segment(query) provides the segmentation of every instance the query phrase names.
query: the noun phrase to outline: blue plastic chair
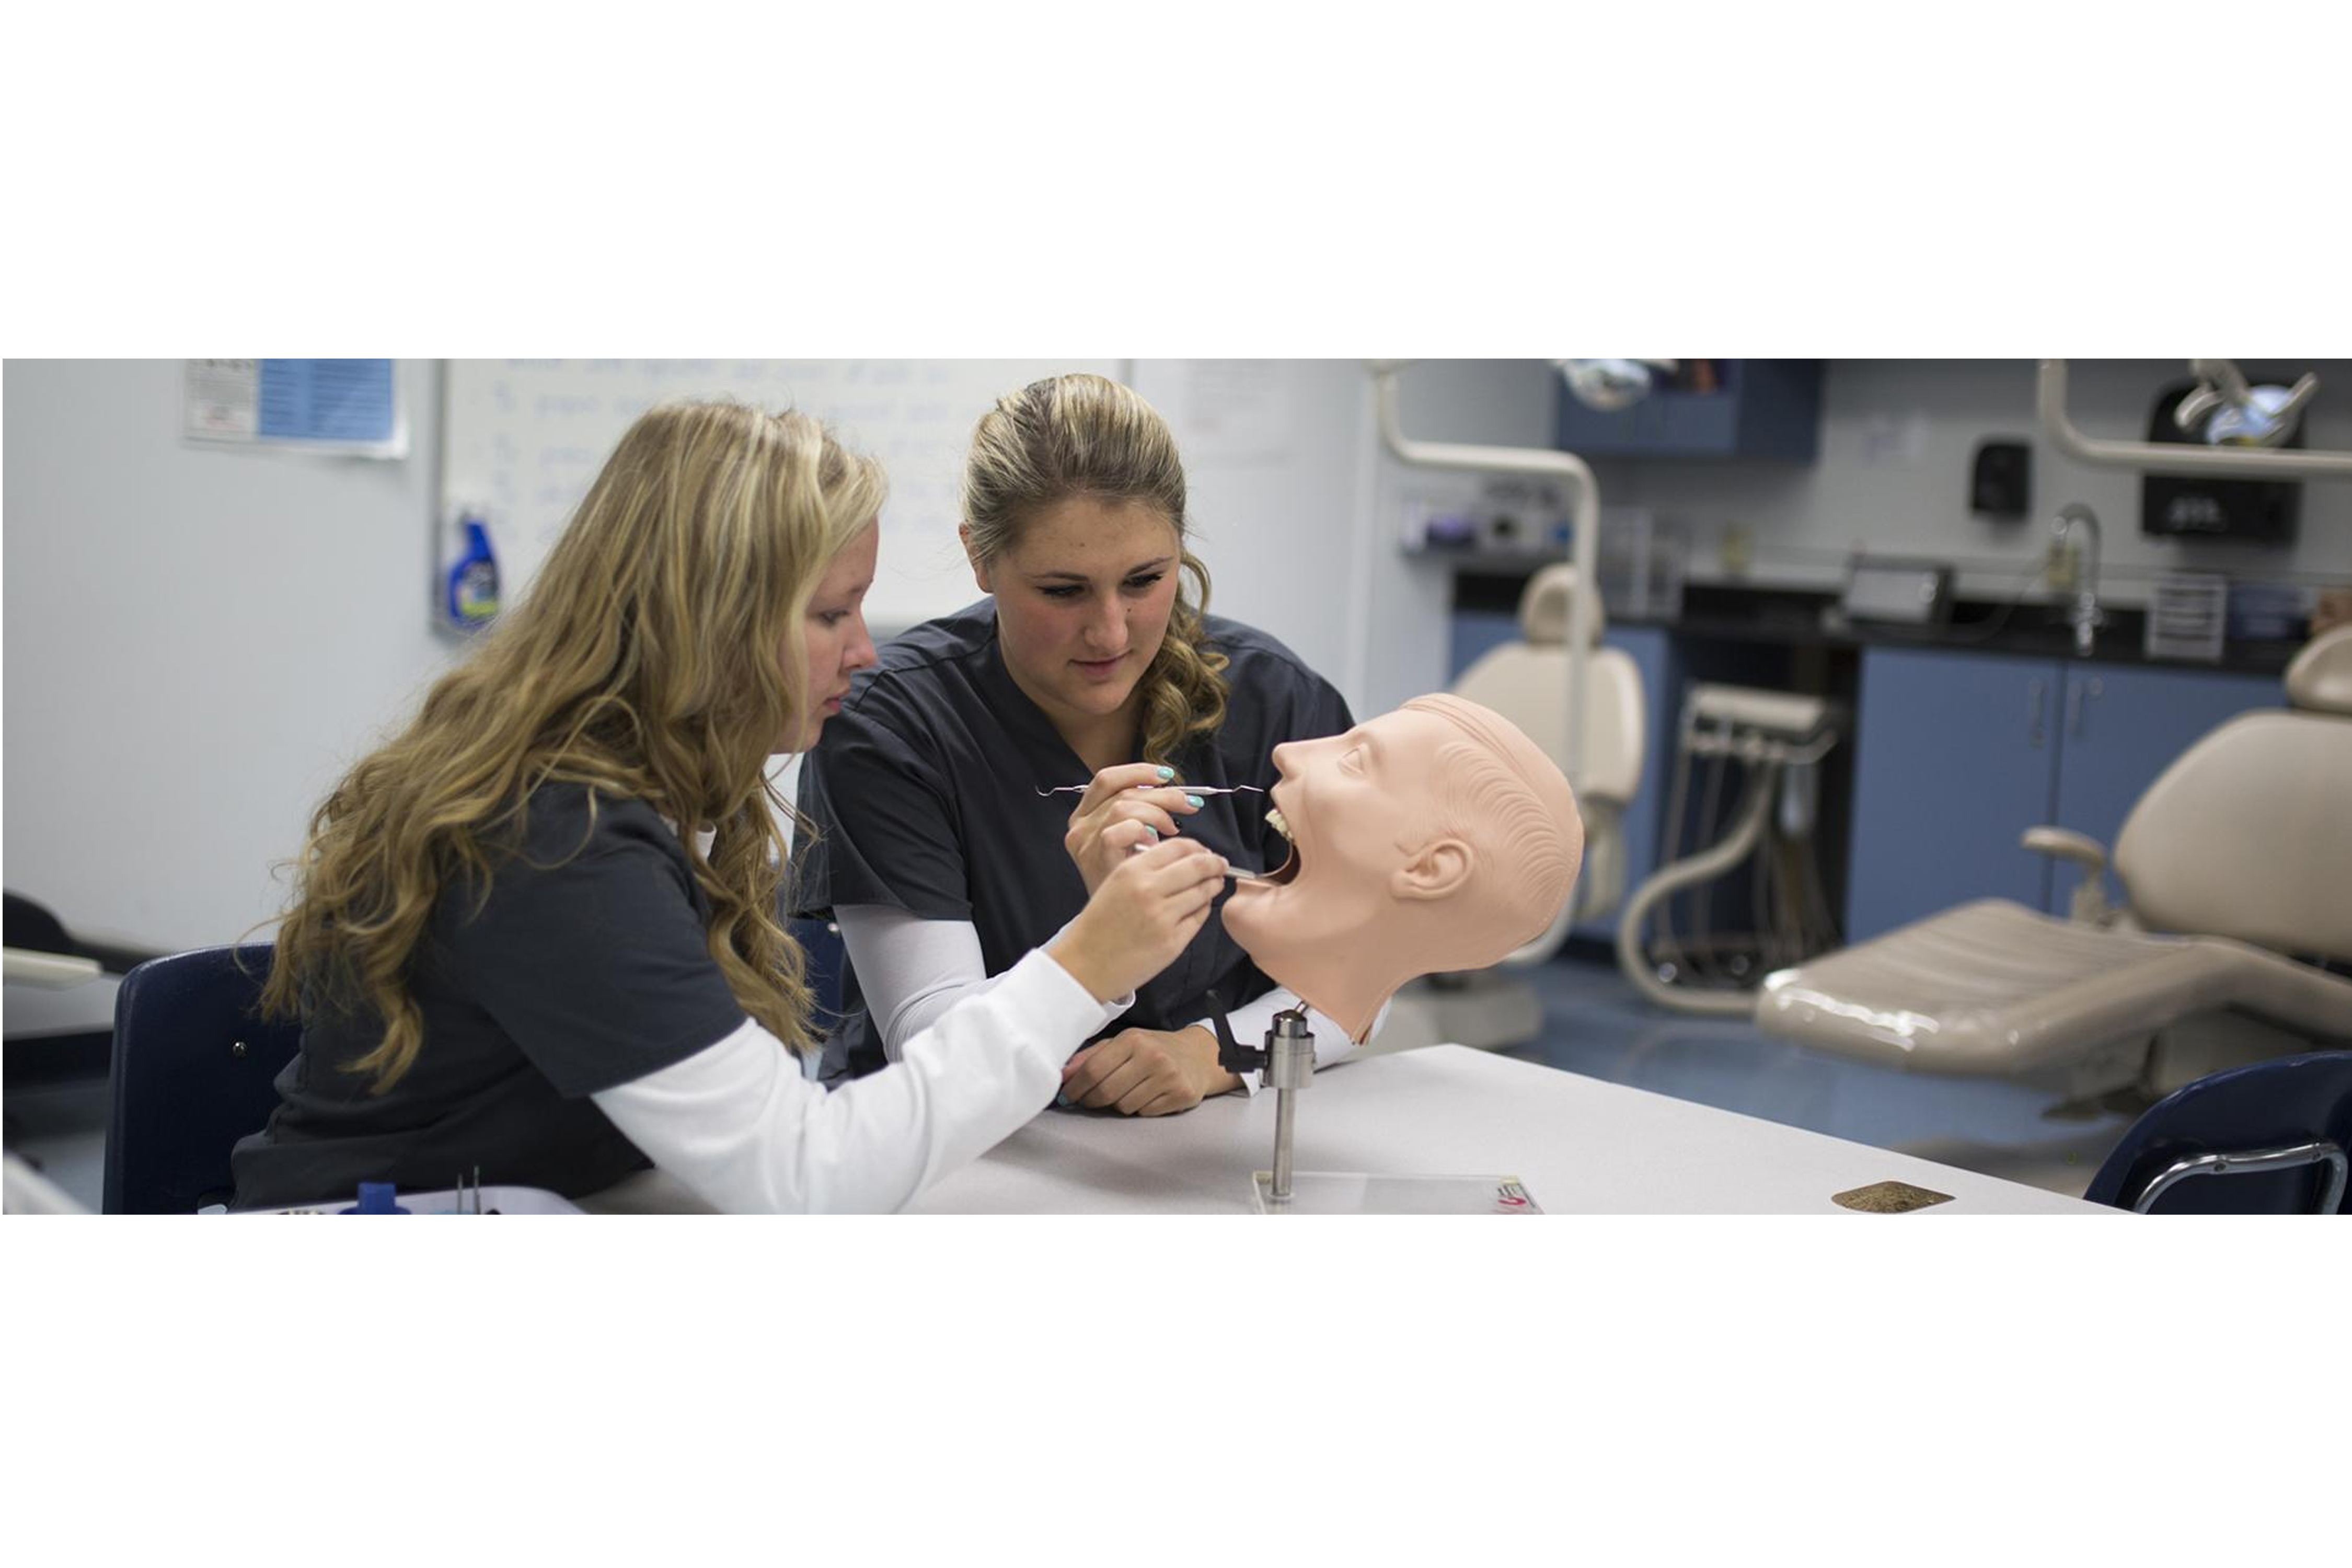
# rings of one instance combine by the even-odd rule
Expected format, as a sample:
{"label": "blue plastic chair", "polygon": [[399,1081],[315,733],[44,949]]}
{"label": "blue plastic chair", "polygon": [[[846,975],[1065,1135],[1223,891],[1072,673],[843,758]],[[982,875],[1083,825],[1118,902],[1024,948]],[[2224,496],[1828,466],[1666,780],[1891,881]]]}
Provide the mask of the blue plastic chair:
{"label": "blue plastic chair", "polygon": [[794,918],[787,921],[789,931],[806,954],[806,976],[818,1012],[814,1023],[828,1036],[837,1027],[841,1017],[845,947],[837,926],[829,920],[819,918]]}
{"label": "blue plastic chair", "polygon": [[2233,1214],[2346,1213],[2347,1164],[2352,1164],[2352,1050],[2296,1054],[2218,1072],[2179,1089],[2145,1112],[2112,1152],[2084,1193],[2086,1200],[2144,1212]]}
{"label": "blue plastic chair", "polygon": [[105,1213],[191,1213],[209,1203],[226,1201],[233,1186],[229,1155],[236,1140],[261,1128],[278,1101],[273,1079],[299,1050],[299,1024],[260,1019],[255,1010],[273,959],[270,944],[200,949],[149,961],[133,968],[119,988],[116,1004],[102,1204]]}

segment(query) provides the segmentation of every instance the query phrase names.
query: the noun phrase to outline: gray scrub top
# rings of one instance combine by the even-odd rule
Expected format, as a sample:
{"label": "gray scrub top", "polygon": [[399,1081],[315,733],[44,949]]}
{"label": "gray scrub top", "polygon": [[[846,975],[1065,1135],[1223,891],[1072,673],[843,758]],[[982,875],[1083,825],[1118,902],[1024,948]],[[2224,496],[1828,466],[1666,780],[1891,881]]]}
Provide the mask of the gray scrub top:
{"label": "gray scrub top", "polygon": [[[802,768],[799,805],[817,828],[814,840],[797,853],[793,886],[796,912],[818,916],[835,905],[884,904],[926,918],[972,922],[989,974],[1000,973],[1057,932],[1085,904],[1085,884],[1062,843],[1076,795],[1038,795],[1038,789],[1087,783],[1092,773],[1007,672],[998,645],[992,598],[896,637],[856,681]],[[1217,732],[1192,738],[1171,761],[1188,784],[1272,786],[1276,744],[1345,731],[1353,722],[1340,694],[1275,638],[1234,621],[1205,616],[1204,640],[1226,654],[1227,712]],[[1213,915],[1179,959],[1139,991],[1136,1006],[1104,1033],[1132,1027],[1179,1030],[1204,1017],[1210,991],[1229,1009],[1274,989]],[[1266,795],[1208,795],[1200,813],[1179,818],[1182,830],[1245,868],[1267,869],[1284,861],[1287,846],[1265,823]],[[826,1077],[859,1076],[884,1064],[881,1040],[846,970],[844,1024],[827,1052]]]}
{"label": "gray scrub top", "polygon": [[410,993],[421,1012],[425,1040],[410,1070],[385,1091],[343,1068],[382,1040],[382,1019],[365,1005],[305,1005],[301,1048],[275,1081],[281,1100],[263,1130],[238,1142],[231,1156],[236,1207],[273,1207],[352,1196],[362,1180],[425,1190],[448,1188],[476,1167],[484,1184],[541,1187],[572,1197],[601,1190],[650,1163],[589,1098],[683,1061],[733,1034],[746,1019],[709,949],[709,908],[676,835],[649,804],[553,783],[530,795],[527,813],[493,831],[493,865],[487,890],[461,874],[443,886],[412,964]]}

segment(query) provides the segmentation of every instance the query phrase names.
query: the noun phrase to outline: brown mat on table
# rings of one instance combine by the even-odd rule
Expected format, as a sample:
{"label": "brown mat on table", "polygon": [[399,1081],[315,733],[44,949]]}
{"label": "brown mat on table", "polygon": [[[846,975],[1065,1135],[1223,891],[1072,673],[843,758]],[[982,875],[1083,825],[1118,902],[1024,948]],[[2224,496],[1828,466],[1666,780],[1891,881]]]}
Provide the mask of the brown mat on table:
{"label": "brown mat on table", "polygon": [[1833,1194],[1832,1202],[1851,1210],[1868,1213],[1904,1213],[1951,1201],[1951,1195],[1896,1181],[1885,1181]]}

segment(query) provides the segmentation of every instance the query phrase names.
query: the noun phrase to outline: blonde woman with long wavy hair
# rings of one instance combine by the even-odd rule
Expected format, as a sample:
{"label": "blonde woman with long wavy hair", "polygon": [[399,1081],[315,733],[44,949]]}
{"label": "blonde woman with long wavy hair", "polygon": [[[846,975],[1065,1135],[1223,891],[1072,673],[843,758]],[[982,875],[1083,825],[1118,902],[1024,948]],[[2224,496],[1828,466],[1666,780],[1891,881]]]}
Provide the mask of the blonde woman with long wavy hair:
{"label": "blonde woman with long wavy hair", "polygon": [[787,862],[765,769],[772,754],[810,746],[874,654],[861,606],[876,569],[884,475],[811,418],[723,403],[682,403],[649,410],[625,433],[523,598],[425,698],[405,727],[348,772],[316,811],[278,935],[264,1006],[302,1019],[302,1049],[278,1080],[281,1105],[233,1157],[238,1206],[273,1206],[349,1195],[362,1180],[437,1189],[478,1167],[484,1180],[588,1196],[654,1164],[722,1210],[890,1209],[1018,1128],[1057,1089],[1063,1061],[1199,931],[1222,884],[1223,860],[1192,846],[1135,858],[998,987],[942,1016],[892,1070],[828,1094],[804,1075],[799,1058],[816,1047],[802,955],[777,916]]}
{"label": "blonde woman with long wavy hair", "polygon": [[[854,1075],[897,1058],[923,1028],[1051,934],[1139,846],[1201,841],[1251,869],[1279,867],[1288,848],[1265,817],[1275,745],[1345,731],[1352,721],[1340,695],[1272,636],[1208,613],[1209,572],[1191,549],[1187,477],[1168,423],[1134,390],[1093,374],[1043,379],[999,399],[975,426],[963,475],[961,541],[983,601],[893,639],[803,767],[801,804],[823,831],[800,886],[803,913],[830,908],[845,931],[856,1000],[833,1070]],[[1243,1038],[1255,1041],[1277,1010],[1295,1005],[1213,921],[1165,970],[1139,989],[1137,1007],[1065,1067],[1061,1103],[1159,1116],[1255,1083],[1221,1068],[1209,1017],[1222,1005]],[[1314,1024],[1326,1063],[1348,1053],[1348,1032]]]}

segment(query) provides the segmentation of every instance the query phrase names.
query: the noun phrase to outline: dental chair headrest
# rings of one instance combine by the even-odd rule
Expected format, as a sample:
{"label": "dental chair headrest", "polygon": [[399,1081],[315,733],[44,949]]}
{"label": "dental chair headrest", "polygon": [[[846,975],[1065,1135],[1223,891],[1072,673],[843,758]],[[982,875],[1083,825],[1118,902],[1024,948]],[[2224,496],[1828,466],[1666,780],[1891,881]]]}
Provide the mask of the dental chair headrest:
{"label": "dental chair headrest", "polygon": [[[1559,562],[1538,571],[1524,591],[1517,611],[1524,638],[1532,645],[1560,645],[1566,642],[1570,598],[1576,575],[1574,565]],[[1597,595],[1592,605],[1591,642],[1597,646],[1605,628],[1605,613]]]}
{"label": "dental chair headrest", "polygon": [[2345,624],[2322,634],[2307,643],[2287,668],[2284,679],[2289,705],[2294,709],[2339,715],[2352,715],[2352,624]]}

